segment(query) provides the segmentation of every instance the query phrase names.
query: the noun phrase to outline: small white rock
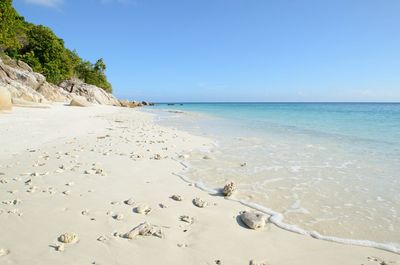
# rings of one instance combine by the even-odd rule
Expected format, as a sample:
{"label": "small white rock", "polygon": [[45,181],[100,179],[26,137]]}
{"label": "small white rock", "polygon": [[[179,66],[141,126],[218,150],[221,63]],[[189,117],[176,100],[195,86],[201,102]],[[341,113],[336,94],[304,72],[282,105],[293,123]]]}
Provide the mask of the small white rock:
{"label": "small white rock", "polygon": [[76,243],[78,240],[79,239],[77,235],[73,233],[65,233],[61,235],[60,235],[58,239],[61,243],[70,244]]}
{"label": "small white rock", "polygon": [[206,202],[203,200],[199,198],[195,198],[193,201],[193,204],[198,207],[201,208],[203,208],[207,206],[208,205],[207,202]]}

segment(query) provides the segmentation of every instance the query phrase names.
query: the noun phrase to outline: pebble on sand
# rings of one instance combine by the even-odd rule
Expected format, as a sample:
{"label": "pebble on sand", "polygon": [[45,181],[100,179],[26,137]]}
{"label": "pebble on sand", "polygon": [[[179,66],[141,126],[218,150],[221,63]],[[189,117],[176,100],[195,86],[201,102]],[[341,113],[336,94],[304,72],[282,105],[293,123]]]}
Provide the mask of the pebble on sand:
{"label": "pebble on sand", "polygon": [[267,219],[266,215],[262,214],[263,213],[251,212],[247,212],[245,211],[240,214],[240,217],[243,223],[251,229],[260,229],[264,227],[266,223]]}
{"label": "pebble on sand", "polygon": [[176,201],[182,201],[183,200],[181,196],[179,195],[172,195],[171,198],[172,199]]}
{"label": "pebble on sand", "polygon": [[124,215],[120,213],[118,214],[116,214],[112,216],[114,219],[119,221],[123,219],[124,217]]}
{"label": "pebble on sand", "polygon": [[150,207],[144,204],[142,205],[138,205],[138,206],[134,208],[134,210],[136,213],[148,215],[152,210]]}
{"label": "pebble on sand", "polygon": [[76,243],[78,240],[79,239],[77,235],[73,233],[65,233],[61,235],[58,238],[58,239],[61,243],[70,244]]}
{"label": "pebble on sand", "polygon": [[230,182],[226,184],[223,189],[223,193],[225,197],[230,197],[236,190],[236,186],[234,182]]}
{"label": "pebble on sand", "polygon": [[198,207],[201,208],[203,208],[207,206],[208,205],[207,202],[206,202],[203,200],[197,197],[198,198],[193,199],[193,204]]}
{"label": "pebble on sand", "polygon": [[189,216],[183,215],[185,216],[181,216],[180,219],[181,221],[191,224],[194,222],[194,218]]}
{"label": "pebble on sand", "polygon": [[161,238],[165,237],[164,236],[161,230],[153,225],[150,224],[146,222],[142,223],[128,232],[122,235],[123,238],[132,239],[133,239],[139,236],[153,236]]}

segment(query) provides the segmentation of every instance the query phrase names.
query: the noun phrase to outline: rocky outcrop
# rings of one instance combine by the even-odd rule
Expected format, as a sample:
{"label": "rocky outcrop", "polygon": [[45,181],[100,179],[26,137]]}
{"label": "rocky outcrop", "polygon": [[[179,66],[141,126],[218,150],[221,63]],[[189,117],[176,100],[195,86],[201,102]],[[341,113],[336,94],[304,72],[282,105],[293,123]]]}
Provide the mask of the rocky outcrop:
{"label": "rocky outcrop", "polygon": [[119,101],[121,106],[123,107],[132,108],[146,106],[154,106],[154,103],[144,101],[140,102],[136,101],[130,101],[126,99],[125,100],[121,100]]}
{"label": "rocky outcrop", "polygon": [[123,107],[132,108],[143,106],[140,102],[134,101],[125,100],[121,100],[119,101],[121,106]]}
{"label": "rocky outcrop", "polygon": [[69,93],[74,94],[85,97],[90,103],[97,104],[117,106],[121,106],[120,102],[113,95],[108,93],[102,89],[95,86],[87,84],[78,79],[70,79],[72,80],[67,80],[61,83],[59,86]]}
{"label": "rocky outcrop", "polygon": [[40,103],[48,103],[54,100],[55,96],[53,94],[57,95],[57,101],[66,102],[68,99],[65,94],[60,94],[56,89],[53,93],[53,85],[47,83],[45,77],[39,73],[33,72],[31,68],[25,63],[21,61],[15,61],[6,56],[1,56],[0,61],[0,87],[6,88],[10,93],[12,99],[19,99],[27,102]]}
{"label": "rocky outcrop", "polygon": [[0,87],[0,111],[3,110],[11,110],[12,108],[11,94],[9,92],[6,88],[2,87]]}
{"label": "rocky outcrop", "polygon": [[[59,86],[48,83],[42,74],[34,72],[30,66],[21,61],[15,61],[5,55],[0,55],[0,88],[4,93],[0,96],[5,98],[4,91],[8,91],[11,98],[11,102],[15,105],[36,106],[43,104],[47,105],[53,102],[60,102],[69,103],[74,106],[88,106],[92,104],[96,104],[127,107],[131,108],[135,107],[152,105],[152,103],[144,102],[140,102],[125,100],[120,101],[111,94],[96,86],[85,83],[78,79],[73,79],[62,82]],[[1,101],[0,104],[6,104]]]}
{"label": "rocky outcrop", "polygon": [[46,82],[41,85],[37,91],[38,92],[44,96],[47,100],[54,102],[65,102],[71,100],[74,96],[67,92],[62,88]]}

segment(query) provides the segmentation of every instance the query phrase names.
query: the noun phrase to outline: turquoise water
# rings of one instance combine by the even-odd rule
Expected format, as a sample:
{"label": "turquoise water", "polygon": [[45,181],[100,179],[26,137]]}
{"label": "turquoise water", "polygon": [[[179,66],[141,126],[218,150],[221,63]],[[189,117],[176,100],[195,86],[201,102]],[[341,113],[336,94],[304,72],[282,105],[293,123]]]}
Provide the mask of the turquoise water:
{"label": "turquoise water", "polygon": [[309,231],[315,231],[322,235],[361,240],[371,240],[398,246],[400,242],[400,104],[354,103],[207,103],[193,104],[158,105],[152,111],[158,114],[159,122],[164,125],[173,126],[215,139],[217,145],[209,150],[197,150],[187,154],[192,167],[189,173],[191,179],[203,182],[213,187],[219,187],[229,180],[235,181],[238,185],[237,199],[257,203],[281,214],[285,222]]}
{"label": "turquoise water", "polygon": [[200,112],[236,122],[239,127],[248,126],[247,129],[265,130],[275,126],[282,128],[297,130],[305,132],[308,131],[316,133],[336,134],[338,136],[349,137],[361,140],[374,141],[390,144],[395,144],[400,148],[400,103],[287,103],[195,103],[187,104],[182,105],[176,104],[172,106],[161,104],[155,107],[164,109],[169,108],[179,110]]}

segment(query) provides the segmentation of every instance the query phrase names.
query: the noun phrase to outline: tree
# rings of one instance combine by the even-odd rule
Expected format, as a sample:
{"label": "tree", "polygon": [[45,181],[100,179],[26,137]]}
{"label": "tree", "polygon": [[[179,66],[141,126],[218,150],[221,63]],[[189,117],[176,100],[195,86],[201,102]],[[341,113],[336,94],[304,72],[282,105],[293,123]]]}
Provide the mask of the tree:
{"label": "tree", "polygon": [[42,70],[48,81],[57,84],[73,76],[73,64],[70,55],[64,46],[63,40],[58,38],[49,28],[40,25],[35,27],[35,25],[30,27],[30,29],[27,33],[29,43],[25,49],[25,53],[32,53],[41,65],[41,69],[34,68],[35,72]]}
{"label": "tree", "polygon": [[4,51],[7,49],[15,49],[20,47],[20,43],[18,37],[22,37],[23,33],[24,20],[16,11],[12,6],[12,0],[1,0],[0,3],[0,51]]}
{"label": "tree", "polygon": [[94,85],[104,89],[106,91],[110,93],[112,92],[112,87],[110,83],[108,82],[106,77],[104,73],[106,66],[102,58],[93,65],[88,61],[82,61],[75,69],[75,75],[86,83]]}
{"label": "tree", "polygon": [[94,70],[98,71],[99,72],[104,73],[106,69],[106,66],[104,62],[103,58],[101,58],[97,60],[94,66]]}
{"label": "tree", "polygon": [[26,22],[17,12],[12,5],[12,0],[0,0],[0,52],[4,52],[14,59],[22,60],[30,65],[34,71],[42,73],[46,77],[49,82],[56,84],[75,76],[87,83],[95,85],[102,88],[108,92],[112,91],[111,84],[108,82],[105,74],[106,66],[102,58],[96,61],[94,65],[88,61],[82,60],[76,51],[72,51],[66,48],[63,40],[57,37],[50,28],[40,25],[36,25]]}

